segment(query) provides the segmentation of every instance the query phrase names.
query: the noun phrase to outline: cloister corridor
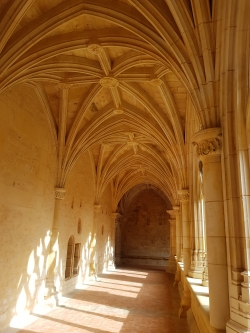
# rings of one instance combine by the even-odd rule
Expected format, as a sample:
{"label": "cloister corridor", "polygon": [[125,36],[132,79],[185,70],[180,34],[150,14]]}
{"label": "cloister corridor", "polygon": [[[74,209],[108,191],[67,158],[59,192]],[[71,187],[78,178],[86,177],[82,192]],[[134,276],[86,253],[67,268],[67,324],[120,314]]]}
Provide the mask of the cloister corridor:
{"label": "cloister corridor", "polygon": [[111,332],[132,333],[185,333],[189,332],[186,318],[178,318],[178,309],[180,302],[180,298],[177,286],[173,288],[174,275],[167,273],[163,270],[149,269],[130,267],[123,267],[98,276],[97,281],[89,284],[82,289],[76,289],[63,297],[58,306],[46,312],[38,311],[33,312],[26,321],[31,322],[21,329],[18,323],[11,328],[7,329],[4,333],[59,333],[63,332],[80,333],[88,332],[97,333]]}

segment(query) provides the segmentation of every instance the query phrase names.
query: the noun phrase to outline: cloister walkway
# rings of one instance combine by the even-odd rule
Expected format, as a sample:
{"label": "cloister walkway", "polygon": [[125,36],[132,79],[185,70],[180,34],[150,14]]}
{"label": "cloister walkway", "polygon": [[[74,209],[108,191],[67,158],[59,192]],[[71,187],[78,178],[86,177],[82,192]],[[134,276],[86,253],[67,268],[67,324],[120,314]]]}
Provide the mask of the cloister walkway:
{"label": "cloister walkway", "polygon": [[87,288],[75,290],[63,298],[63,303],[50,311],[44,314],[33,313],[32,316],[36,318],[34,322],[20,330],[15,330],[15,332],[30,333],[59,333],[63,332],[78,333],[88,332],[97,333],[111,332],[132,333],[189,333],[186,319],[178,318],[178,307],[180,303],[178,288],[173,288],[173,275],[169,274],[164,271],[152,269],[130,268],[124,267],[98,276],[98,281],[93,284],[88,285]]}

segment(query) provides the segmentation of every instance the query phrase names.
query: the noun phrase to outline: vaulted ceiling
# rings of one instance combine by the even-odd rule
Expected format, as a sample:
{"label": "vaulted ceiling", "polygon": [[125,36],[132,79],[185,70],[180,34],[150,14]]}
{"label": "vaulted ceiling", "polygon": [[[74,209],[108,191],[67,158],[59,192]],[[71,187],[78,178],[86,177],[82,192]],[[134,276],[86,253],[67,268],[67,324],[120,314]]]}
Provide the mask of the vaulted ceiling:
{"label": "vaulted ceiling", "polygon": [[216,48],[214,36],[220,27],[216,23],[220,18],[219,4],[212,6],[212,1],[180,0],[72,0],[68,1],[54,0],[16,0],[10,1],[0,0],[0,55],[0,88],[1,93],[17,84],[30,84],[42,103],[54,143],[57,148],[58,164],[57,186],[64,187],[68,174],[81,154],[88,151],[94,163],[96,172],[96,202],[98,203],[106,186],[111,183],[114,195],[114,208],[118,203],[124,194],[135,186],[144,188],[145,184],[150,184],[161,191],[171,203],[175,203],[178,189],[187,187],[187,153],[185,147],[185,135],[187,124],[187,110],[194,106],[201,129],[217,125],[219,119],[213,82],[216,78]]}

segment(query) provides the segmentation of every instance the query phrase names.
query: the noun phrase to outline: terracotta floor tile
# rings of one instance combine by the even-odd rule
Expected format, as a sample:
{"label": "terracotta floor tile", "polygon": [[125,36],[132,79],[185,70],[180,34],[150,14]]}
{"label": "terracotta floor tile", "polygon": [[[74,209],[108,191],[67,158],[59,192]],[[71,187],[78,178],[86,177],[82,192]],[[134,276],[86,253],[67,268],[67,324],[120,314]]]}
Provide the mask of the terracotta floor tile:
{"label": "terracotta floor tile", "polygon": [[159,270],[148,270],[137,268],[126,268],[124,267],[108,273],[100,275],[97,282],[83,290],[77,290],[66,295],[67,299],[63,304],[52,310],[45,315],[33,314],[37,319],[31,324],[18,332],[23,333],[64,333],[68,332],[73,333],[103,333],[108,332],[114,333],[118,332],[125,333],[171,333],[188,332],[188,326],[186,320],[178,318],[178,308],[180,301],[178,294],[173,287],[173,275],[167,273]]}

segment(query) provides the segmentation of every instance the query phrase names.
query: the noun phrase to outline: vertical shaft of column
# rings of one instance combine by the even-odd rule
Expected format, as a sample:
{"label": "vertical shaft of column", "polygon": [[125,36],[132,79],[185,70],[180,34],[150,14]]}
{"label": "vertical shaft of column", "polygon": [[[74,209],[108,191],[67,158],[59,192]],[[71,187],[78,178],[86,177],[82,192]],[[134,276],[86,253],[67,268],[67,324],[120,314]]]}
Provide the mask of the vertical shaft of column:
{"label": "vertical shaft of column", "polygon": [[170,219],[168,220],[170,225],[170,254],[166,271],[170,273],[175,273],[176,271],[176,262],[175,258],[176,252],[176,211],[174,210],[167,210],[167,212],[170,216]]}
{"label": "vertical shaft of column", "polygon": [[114,268],[117,263],[119,266],[120,261],[117,257],[118,253],[120,258],[121,249],[120,238],[120,220],[122,216],[122,215],[116,212],[113,213],[112,214],[113,221],[112,232],[112,238],[113,240],[111,241],[113,250],[113,266]]}
{"label": "vertical shaft of column", "polygon": [[97,221],[98,215],[100,211],[101,207],[102,206],[98,204],[94,204],[93,209],[93,223],[91,239],[90,243],[89,256],[89,276],[92,277],[97,278],[96,255],[96,243],[97,225]]}
{"label": "vertical shaft of column", "polygon": [[115,266],[119,266],[121,263],[121,225],[123,216],[119,214],[119,217],[116,219],[115,224]]}
{"label": "vertical shaft of column", "polygon": [[47,261],[46,283],[45,288],[45,299],[48,299],[57,294],[57,290],[55,280],[56,266],[57,262],[58,244],[59,226],[60,208],[63,198],[64,200],[66,190],[63,188],[56,188],[55,191],[55,202],[54,211],[53,226],[52,226],[50,242],[49,253]]}
{"label": "vertical shaft of column", "polygon": [[186,189],[182,189],[184,190],[178,191],[179,198],[180,196],[181,205],[181,209],[182,229],[183,249],[183,253],[184,273],[187,276],[190,268],[191,261],[190,242],[190,231],[189,210],[189,191]]}
{"label": "vertical shaft of column", "polygon": [[194,137],[194,142],[197,147],[198,155],[203,164],[204,180],[204,192],[205,210],[208,266],[209,282],[210,317],[210,325],[218,329],[225,329],[227,320],[229,319],[229,303],[228,284],[227,261],[225,228],[222,181],[221,162],[221,128],[211,128],[197,133]]}
{"label": "vertical shaft of column", "polygon": [[180,260],[181,262],[181,224],[180,207],[178,206],[174,206],[173,208],[176,212],[176,253],[178,263]]}

